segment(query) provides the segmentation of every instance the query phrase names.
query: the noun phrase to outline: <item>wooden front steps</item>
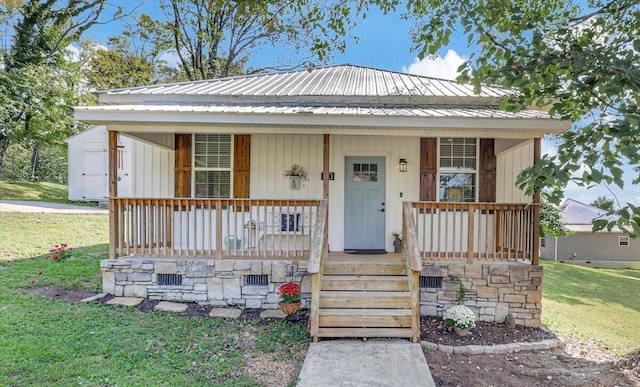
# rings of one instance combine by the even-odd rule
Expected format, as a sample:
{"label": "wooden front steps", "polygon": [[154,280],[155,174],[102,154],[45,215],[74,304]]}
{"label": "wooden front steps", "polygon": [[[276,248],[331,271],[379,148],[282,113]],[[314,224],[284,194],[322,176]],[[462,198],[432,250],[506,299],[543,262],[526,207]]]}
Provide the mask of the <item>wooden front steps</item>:
{"label": "wooden front steps", "polygon": [[330,259],[325,263],[320,288],[318,319],[318,337],[348,337],[359,338],[378,337],[411,338],[411,301],[406,264],[399,257],[390,255],[341,257],[337,259]]}

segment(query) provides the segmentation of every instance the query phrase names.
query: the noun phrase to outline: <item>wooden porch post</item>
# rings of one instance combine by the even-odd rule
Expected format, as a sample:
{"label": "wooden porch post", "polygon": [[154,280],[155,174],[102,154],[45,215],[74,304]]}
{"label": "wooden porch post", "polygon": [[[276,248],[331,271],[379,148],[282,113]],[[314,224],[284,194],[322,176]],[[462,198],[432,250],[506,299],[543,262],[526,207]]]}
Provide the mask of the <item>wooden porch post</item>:
{"label": "wooden porch post", "polygon": [[[531,261],[532,265],[538,265],[539,261],[540,217],[540,195],[539,191],[535,190],[534,192],[533,199],[534,206],[533,211],[533,230],[532,236],[533,238],[532,255]],[[533,163],[535,164],[539,162],[541,157],[541,138],[534,138],[534,148]]]}
{"label": "wooden porch post", "polygon": [[116,244],[119,239],[118,231],[119,223],[119,218],[116,206],[115,199],[117,197],[118,189],[117,174],[118,156],[117,137],[119,132],[113,131],[108,131],[108,175],[109,197],[109,258],[117,258],[116,248]]}
{"label": "wooden porch post", "polygon": [[[324,134],[323,137],[323,199],[327,201],[326,212],[327,210],[327,221],[328,223],[329,205],[328,207],[329,191],[330,157],[330,134]],[[328,239],[328,227],[326,227],[324,232],[324,236],[327,241]],[[328,244],[327,249],[328,251]]]}
{"label": "wooden porch post", "polygon": [[323,199],[328,200],[329,198],[329,171],[330,167],[329,163],[330,153],[330,134],[324,134],[323,153]]}

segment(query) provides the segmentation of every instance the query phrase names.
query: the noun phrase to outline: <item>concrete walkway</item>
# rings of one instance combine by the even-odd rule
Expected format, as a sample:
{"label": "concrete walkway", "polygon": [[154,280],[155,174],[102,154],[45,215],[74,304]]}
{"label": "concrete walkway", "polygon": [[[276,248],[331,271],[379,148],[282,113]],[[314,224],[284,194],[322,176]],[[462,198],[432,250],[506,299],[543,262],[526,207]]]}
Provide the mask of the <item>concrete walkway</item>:
{"label": "concrete walkway", "polygon": [[101,208],[85,206],[81,206],[66,204],[37,201],[4,200],[0,200],[0,212],[20,212],[43,213],[55,213],[100,214],[107,214],[109,210]]}
{"label": "concrete walkway", "polygon": [[398,386],[407,387],[414,386],[429,387],[435,385],[420,344],[416,344],[403,340],[371,340],[364,342],[357,340],[331,340],[311,344],[299,377],[298,387],[339,386]]}

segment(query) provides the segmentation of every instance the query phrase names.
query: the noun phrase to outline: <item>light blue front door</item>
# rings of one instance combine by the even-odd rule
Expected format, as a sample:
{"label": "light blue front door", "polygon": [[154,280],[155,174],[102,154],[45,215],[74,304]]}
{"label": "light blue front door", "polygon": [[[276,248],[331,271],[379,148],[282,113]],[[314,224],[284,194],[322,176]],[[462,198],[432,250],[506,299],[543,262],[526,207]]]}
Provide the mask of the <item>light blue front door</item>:
{"label": "light blue front door", "polygon": [[345,166],[345,250],[356,249],[385,249],[385,157],[346,157]]}

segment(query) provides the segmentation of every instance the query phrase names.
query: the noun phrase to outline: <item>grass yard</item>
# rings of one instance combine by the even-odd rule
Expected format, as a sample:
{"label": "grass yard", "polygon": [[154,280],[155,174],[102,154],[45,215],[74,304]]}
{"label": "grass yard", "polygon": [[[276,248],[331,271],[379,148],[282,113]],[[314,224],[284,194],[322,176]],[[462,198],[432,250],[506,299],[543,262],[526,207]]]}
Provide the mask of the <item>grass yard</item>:
{"label": "grass yard", "polygon": [[19,200],[36,200],[58,202],[63,203],[67,202],[68,192],[67,186],[53,183],[12,182],[0,181],[0,198],[4,199]]}
{"label": "grass yard", "polygon": [[568,265],[546,260],[540,260],[544,267],[542,319],[543,324],[556,333],[593,341],[603,348],[607,348],[622,354],[640,348],[640,278],[640,270],[600,269]]}
{"label": "grass yard", "polygon": [[75,248],[83,247],[84,254],[95,255],[105,253],[108,248],[108,216],[104,214],[73,214],[0,212],[0,262],[4,261],[34,257],[44,254],[56,244],[65,243]]}
{"label": "grass yard", "polygon": [[[0,262],[0,379],[0,385],[204,385],[254,386],[263,384],[264,375],[256,374],[256,365],[267,361],[280,371],[297,370],[308,344],[308,334],[304,327],[284,321],[265,325],[259,323],[187,317],[158,312],[145,313],[126,308],[112,308],[99,304],[76,304],[28,294],[30,288],[53,285],[63,289],[100,289],[99,261],[107,257],[107,217],[103,215],[55,215],[3,213],[0,217],[0,250],[4,257],[12,257],[13,261]],[[64,242],[76,247],[76,255],[64,262],[53,262],[43,258],[51,245]]]}

